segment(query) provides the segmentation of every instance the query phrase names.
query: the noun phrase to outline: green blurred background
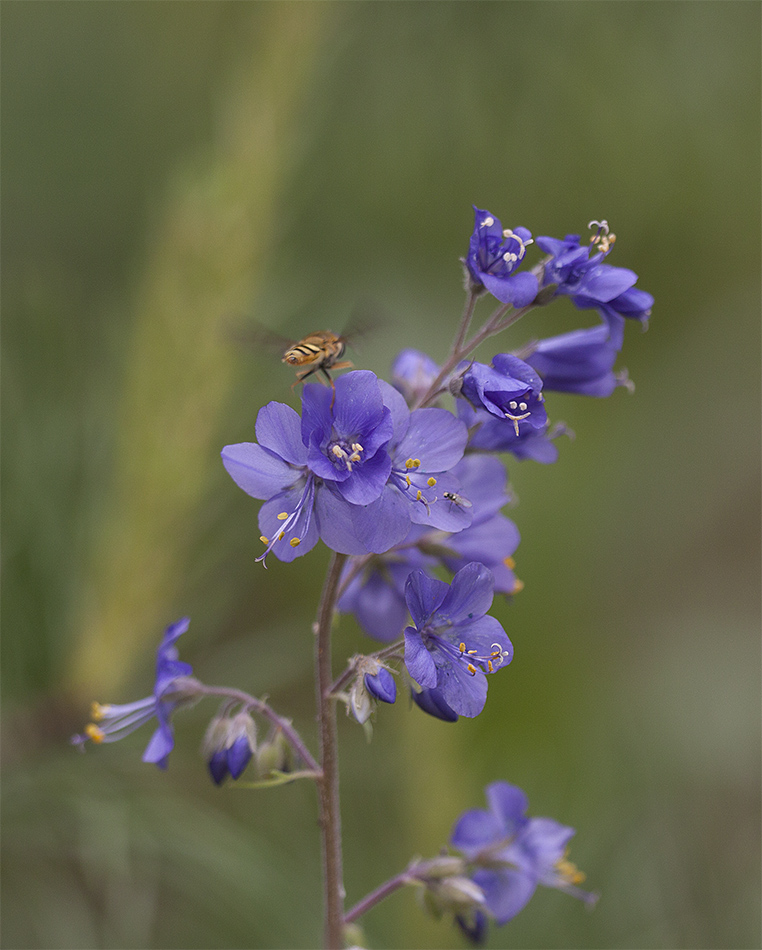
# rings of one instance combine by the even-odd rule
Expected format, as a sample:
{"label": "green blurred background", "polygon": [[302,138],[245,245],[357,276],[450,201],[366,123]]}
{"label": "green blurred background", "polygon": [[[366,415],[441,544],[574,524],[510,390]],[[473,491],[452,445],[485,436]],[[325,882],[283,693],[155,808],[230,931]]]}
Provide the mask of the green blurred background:
{"label": "green blurred background", "polygon": [[[292,337],[326,326],[339,331],[358,300],[371,300],[389,317],[354,360],[382,375],[403,344],[443,357],[462,306],[460,266],[472,225],[472,202],[538,234],[564,235],[606,216],[619,238],[611,263],[633,268],[657,300],[648,334],[628,325],[623,360],[638,388],[603,401],[549,396],[549,413],[577,431],[555,466],[511,463],[523,594],[494,608],[516,645],[515,663],[492,681],[484,715],[453,727],[398,705],[381,711],[370,747],[354,724],[341,721],[347,900],[353,902],[416,855],[436,854],[460,810],[481,805],[484,784],[502,777],[526,789],[533,814],[552,816],[578,829],[571,856],[603,896],[594,914],[559,892],[542,890],[514,922],[490,934],[490,947],[759,948],[759,548],[760,6],[755,3],[471,3],[5,2],[2,7],[3,210],[3,736],[3,945],[10,948],[315,947],[320,933],[319,853],[313,789],[305,783],[263,792],[211,787],[197,749],[212,705],[177,717],[177,748],[166,775],[139,761],[148,730],[80,758],[66,742],[85,723],[90,700],[125,702],[151,690],[154,647],[165,625],[188,613],[193,621],[181,649],[201,679],[265,694],[313,740],[310,626],[328,554],[322,546],[292,565],[257,566],[257,505],[234,486],[218,461],[221,445],[253,438],[255,412],[269,398],[295,402],[285,366],[235,345],[229,328],[252,317]],[[401,893],[365,918],[369,947],[461,947],[450,924],[424,918],[411,893]],[[503,346],[592,322],[564,302],[528,319]],[[347,620],[336,635],[339,658],[370,646]]]}

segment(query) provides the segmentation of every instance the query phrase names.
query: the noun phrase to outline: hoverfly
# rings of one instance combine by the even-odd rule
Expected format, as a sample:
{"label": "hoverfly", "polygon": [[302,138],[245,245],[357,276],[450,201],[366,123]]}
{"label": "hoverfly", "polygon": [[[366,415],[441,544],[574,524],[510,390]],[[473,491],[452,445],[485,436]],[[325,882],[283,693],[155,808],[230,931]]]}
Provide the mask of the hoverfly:
{"label": "hoverfly", "polygon": [[341,359],[348,345],[352,345],[357,338],[364,335],[373,324],[378,324],[379,320],[375,314],[371,314],[367,305],[355,309],[350,319],[348,329],[339,335],[330,330],[322,330],[311,333],[295,342],[261,325],[250,325],[247,329],[235,331],[236,339],[249,345],[253,344],[282,354],[280,361],[296,369],[297,378],[291,389],[315,374],[319,374],[318,378],[331,386],[333,393],[331,406],[335,397],[335,385],[330,371],[352,368],[353,362]]}
{"label": "hoverfly", "polygon": [[347,341],[346,336],[338,336],[329,330],[313,332],[291,346],[285,351],[281,361],[297,369],[297,379],[293,386],[304,381],[314,373],[321,372],[335,392],[335,387],[330,373],[330,369],[343,369],[353,367],[351,361],[339,361],[345,352]]}

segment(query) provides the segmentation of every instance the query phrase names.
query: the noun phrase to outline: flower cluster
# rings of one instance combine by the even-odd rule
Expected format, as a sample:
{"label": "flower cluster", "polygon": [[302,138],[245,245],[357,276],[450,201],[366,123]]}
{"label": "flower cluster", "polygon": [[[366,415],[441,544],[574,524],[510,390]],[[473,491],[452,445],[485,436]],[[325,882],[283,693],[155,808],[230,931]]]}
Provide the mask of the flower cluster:
{"label": "flower cluster", "polygon": [[[316,630],[318,717],[323,727],[339,699],[370,736],[371,719],[381,703],[391,706],[397,699],[397,676],[419,709],[447,723],[479,715],[485,707],[489,676],[512,663],[513,645],[499,620],[489,614],[496,592],[510,599],[524,587],[514,572],[519,529],[502,511],[512,500],[503,454],[548,464],[558,459],[557,439],[566,427],[549,419],[553,391],[608,398],[618,387],[632,388],[625,369],[615,369],[628,318],[646,326],[654,298],[636,286],[635,272],[606,263],[616,240],[605,222],[591,222],[594,234],[587,244],[576,235],[534,238],[526,227],[505,228],[491,212],[474,207],[474,227],[463,263],[468,302],[449,354],[440,365],[431,355],[406,348],[394,361],[390,384],[368,370],[352,371],[334,381],[329,372],[352,365],[338,362],[345,339],[325,331],[308,340],[332,340],[332,350],[307,341],[293,350],[310,369],[298,375],[299,383],[319,370],[331,386],[304,385],[300,411],[274,400],[258,410],[254,441],[227,445],[222,451],[223,466],[242,491],[263,502],[259,510],[260,563],[270,555],[285,563],[309,553],[320,540],[334,552]],[[238,779],[250,765],[258,784],[278,784],[299,777],[322,782],[321,825],[326,840],[337,831],[338,801],[328,801],[338,783],[337,756],[323,749],[323,765],[316,762],[289,719],[277,715],[268,703],[233,688],[204,686],[178,657],[176,642],[190,624],[185,618],[167,628],[158,649],[153,695],[126,705],[93,705],[92,720],[74,744],[114,742],[153,718],[158,723],[142,758],[165,769],[174,743],[172,716],[179,707],[211,695],[225,700],[206,731],[202,752],[214,783]],[[479,943],[490,919],[501,925],[516,916],[541,883],[593,903],[596,897],[578,888],[584,876],[566,859],[566,846],[575,831],[547,818],[527,818],[527,799],[517,787],[498,781],[486,788],[488,810],[467,811],[454,826],[450,845],[461,853],[418,864],[394,883],[423,885],[428,905],[437,915],[450,910],[464,932]],[[495,353],[488,364],[472,359],[477,347],[537,307],[543,307],[559,296],[568,296],[578,309],[596,311],[598,323]],[[353,614],[361,628],[382,647],[353,657],[335,681],[328,648],[333,611]],[[469,339],[468,335],[478,298],[491,295],[499,304]],[[527,269],[527,249],[534,244],[547,256]],[[260,742],[254,714],[269,721],[269,735]],[[390,890],[383,886],[361,904],[364,909]],[[320,728],[323,743],[335,742],[334,730]],[[358,909],[341,918],[346,925],[360,915]]]}

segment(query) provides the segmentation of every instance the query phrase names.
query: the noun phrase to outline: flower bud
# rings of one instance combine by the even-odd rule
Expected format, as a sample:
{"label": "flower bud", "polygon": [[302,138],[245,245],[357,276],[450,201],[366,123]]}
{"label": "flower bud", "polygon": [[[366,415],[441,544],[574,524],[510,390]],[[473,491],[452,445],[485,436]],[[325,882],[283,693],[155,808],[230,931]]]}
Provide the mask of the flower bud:
{"label": "flower bud", "polygon": [[256,749],[256,727],[250,713],[243,711],[234,716],[217,716],[211,720],[204,739],[202,751],[206,759],[211,776],[216,785],[220,785],[229,774],[235,781],[242,774]]}

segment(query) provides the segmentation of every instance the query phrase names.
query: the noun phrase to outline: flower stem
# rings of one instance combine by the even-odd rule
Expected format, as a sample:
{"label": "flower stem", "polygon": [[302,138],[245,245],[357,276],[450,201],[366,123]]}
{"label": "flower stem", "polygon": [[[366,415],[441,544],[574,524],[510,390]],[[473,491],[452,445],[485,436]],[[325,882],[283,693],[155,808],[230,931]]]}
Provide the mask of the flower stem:
{"label": "flower stem", "polygon": [[343,946],[343,906],[344,896],[339,796],[338,744],[335,703],[331,698],[332,676],[331,647],[331,630],[340,577],[347,555],[333,553],[321,596],[315,632],[316,636],[315,662],[317,715],[319,723],[322,777],[318,780],[323,866],[324,908],[324,947],[328,950],[340,950]]}
{"label": "flower stem", "polygon": [[436,861],[415,861],[404,871],[388,880],[368,894],[348,911],[344,918],[345,923],[349,924],[361,917],[374,906],[403,886],[419,883]]}
{"label": "flower stem", "polygon": [[246,708],[251,709],[266,718],[281,731],[293,749],[312,773],[319,774],[320,768],[299,734],[294,728],[291,721],[277,714],[266,702],[237,689],[225,687],[215,687],[199,683],[199,691],[202,695],[224,697],[242,703]]}

